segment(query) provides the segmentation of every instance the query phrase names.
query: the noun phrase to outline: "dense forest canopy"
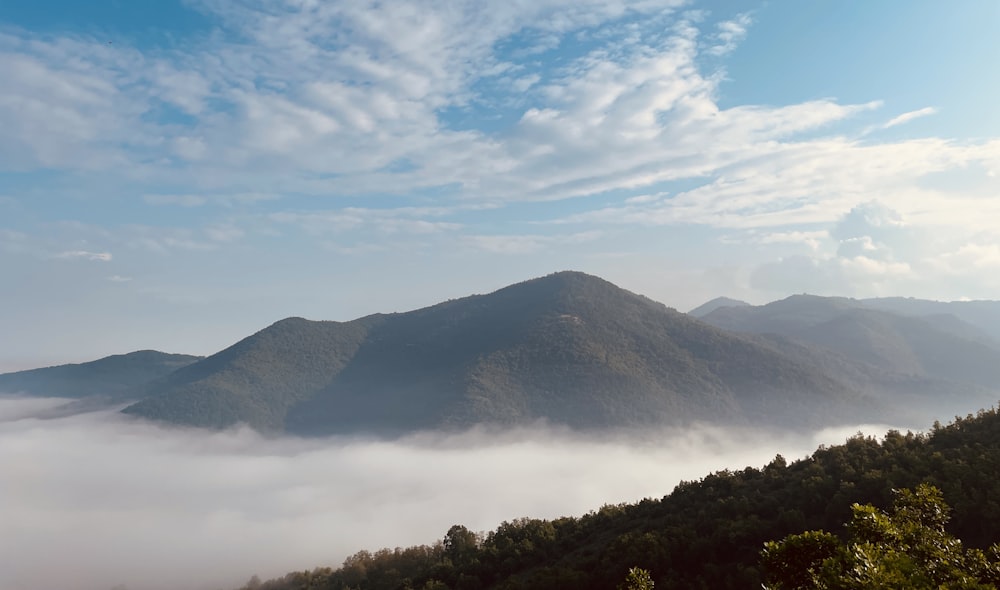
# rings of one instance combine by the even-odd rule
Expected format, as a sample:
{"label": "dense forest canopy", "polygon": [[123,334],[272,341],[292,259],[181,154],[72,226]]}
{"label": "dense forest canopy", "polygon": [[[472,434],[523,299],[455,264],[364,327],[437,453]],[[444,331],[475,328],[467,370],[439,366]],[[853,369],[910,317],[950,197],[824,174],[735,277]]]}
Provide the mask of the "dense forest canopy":
{"label": "dense forest canopy", "polygon": [[759,588],[763,580],[759,554],[765,543],[812,530],[828,531],[837,539],[847,539],[853,504],[872,504],[872,510],[889,509],[899,488],[919,489],[920,484],[935,485],[953,509],[946,530],[972,548],[985,548],[1000,540],[1000,414],[994,408],[956,420],[948,426],[937,424],[927,433],[889,431],[882,440],[857,434],[841,445],[822,447],[805,459],[789,462],[779,455],[765,467],[715,472],[698,481],[684,482],[662,499],[648,498],[632,504],[607,505],[582,516],[547,520],[523,518],[501,523],[495,530],[479,535],[458,524],[450,528],[442,541],[430,545],[360,552],[346,559],[340,567],[297,572],[266,582],[255,580],[243,589],[288,590],[304,588],[382,590],[448,588],[453,589],[493,588],[504,589],[616,588],[634,567],[647,571],[656,588]]}

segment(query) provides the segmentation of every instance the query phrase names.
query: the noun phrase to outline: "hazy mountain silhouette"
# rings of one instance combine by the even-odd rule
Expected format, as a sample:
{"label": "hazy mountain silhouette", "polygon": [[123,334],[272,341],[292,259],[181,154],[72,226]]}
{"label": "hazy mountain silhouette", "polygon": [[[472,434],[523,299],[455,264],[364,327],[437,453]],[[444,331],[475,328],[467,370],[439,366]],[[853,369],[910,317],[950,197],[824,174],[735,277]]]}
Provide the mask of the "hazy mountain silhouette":
{"label": "hazy mountain silhouette", "polygon": [[601,427],[684,423],[696,420],[811,426],[878,415],[875,404],[832,376],[756,340],[728,333],[593,276],[564,272],[506,287],[491,294],[466,297],[411,312],[370,316],[349,322],[313,322],[297,318],[283,320],[218,353],[147,386],[149,397],[125,410],[129,414],[188,425],[222,427],[243,421],[257,428],[313,434],[352,432],[398,433],[426,428],[457,427],[476,423],[517,424],[543,419],[576,427]]}
{"label": "hazy mountain silhouette", "polygon": [[[1000,350],[984,332],[954,316],[937,314],[926,316],[904,315],[870,307],[869,302],[843,298],[797,295],[761,306],[719,308],[701,318],[706,322],[727,330],[760,335],[775,343],[779,336],[812,350],[813,358],[821,350],[827,358],[824,363],[840,365],[835,373],[852,386],[867,391],[923,397],[921,404],[934,411],[946,408],[958,397],[967,398],[966,410],[985,404],[993,403],[1000,384]],[[805,362],[803,350],[796,357]]]}
{"label": "hazy mountain silhouette", "polygon": [[689,311],[687,314],[697,318],[700,318],[722,307],[746,307],[751,305],[747,302],[726,297],[717,297]]}
{"label": "hazy mountain silhouette", "polygon": [[89,362],[26,370],[0,375],[0,392],[52,397],[79,398],[94,396],[116,396],[133,390],[136,386],[164,376],[201,359],[201,357],[179,354],[171,354],[150,350],[146,350],[119,355],[115,355]]}
{"label": "hazy mountain silhouette", "polygon": [[992,345],[1000,345],[1000,301],[992,301],[988,300],[943,302],[903,297],[887,297],[860,300],[868,307],[897,313],[902,315],[919,316],[932,321],[951,323],[950,316],[963,322],[964,329],[972,328],[975,334],[988,336]]}

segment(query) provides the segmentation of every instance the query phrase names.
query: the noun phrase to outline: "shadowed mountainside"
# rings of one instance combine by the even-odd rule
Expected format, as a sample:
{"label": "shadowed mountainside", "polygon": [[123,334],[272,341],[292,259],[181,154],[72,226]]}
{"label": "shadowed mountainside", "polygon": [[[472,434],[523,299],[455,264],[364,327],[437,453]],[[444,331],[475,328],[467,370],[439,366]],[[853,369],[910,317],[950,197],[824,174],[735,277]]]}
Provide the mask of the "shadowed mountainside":
{"label": "shadowed mountainside", "polygon": [[964,411],[994,402],[1000,381],[1000,347],[978,328],[950,315],[916,316],[869,308],[867,302],[844,298],[797,295],[761,306],[723,307],[706,314],[701,320],[723,329],[756,335],[801,361],[836,367],[833,371],[842,380],[856,388],[876,394],[906,410],[916,408],[917,415],[946,417],[957,410],[953,401],[962,400]]}
{"label": "shadowed mountainside", "polygon": [[953,323],[948,317],[960,320],[966,327],[973,326],[975,334],[988,336],[994,344],[1000,343],[1000,301],[981,300],[977,301],[962,301],[942,302],[903,297],[886,297],[861,300],[867,307],[892,312],[903,315],[918,316],[928,320],[946,323]]}
{"label": "shadowed mountainside", "polygon": [[804,427],[879,416],[875,403],[823,372],[751,339],[727,333],[593,276],[564,272],[506,287],[491,294],[471,296],[406,313],[370,316],[349,322],[314,322],[293,318],[275,324],[225,350],[148,386],[146,399],[126,409],[129,414],[188,425],[218,427],[245,422],[257,428],[307,434],[365,432],[392,434],[427,428],[461,427],[477,423],[520,424],[542,419],[577,427],[608,427],[686,423],[694,420],[794,424]]}
{"label": "shadowed mountainside", "polygon": [[704,316],[702,320],[723,329],[744,333],[781,335],[838,353],[856,362],[872,364],[892,373],[944,379],[990,386],[1000,383],[1000,348],[991,345],[987,336],[972,326],[952,316],[910,316],[869,308],[865,303],[850,299],[801,295],[797,295],[761,306],[733,307],[720,308]]}
{"label": "shadowed mountainside", "polygon": [[0,375],[0,392],[49,397],[81,398],[94,396],[113,397],[132,391],[137,386],[169,374],[201,359],[201,357],[179,354],[171,354],[150,350],[146,350],[119,355],[115,355],[89,362],[26,370]]}

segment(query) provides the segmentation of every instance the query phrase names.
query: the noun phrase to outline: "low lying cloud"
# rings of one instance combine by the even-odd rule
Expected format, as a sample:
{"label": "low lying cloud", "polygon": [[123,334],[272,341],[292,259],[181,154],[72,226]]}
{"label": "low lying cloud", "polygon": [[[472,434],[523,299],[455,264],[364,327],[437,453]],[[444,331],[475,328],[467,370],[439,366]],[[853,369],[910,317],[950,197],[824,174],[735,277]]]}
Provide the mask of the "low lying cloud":
{"label": "low lying cloud", "polygon": [[0,493],[0,516],[5,532],[0,538],[0,587],[9,590],[77,589],[106,590],[120,584],[132,590],[234,588],[254,574],[269,577],[322,565],[336,565],[355,551],[435,542],[452,524],[461,523],[474,530],[492,530],[502,521],[524,516],[547,518],[581,514],[604,505],[667,495],[680,480],[695,480],[714,470],[765,465],[779,452],[790,459],[806,455],[819,443],[838,443],[858,428],[824,431],[808,438],[701,426],[646,435],[640,439],[589,436],[541,426],[498,433],[479,429],[452,435],[422,434],[399,440],[265,438],[246,428],[217,432],[164,428],[130,420],[108,411],[51,419],[41,418],[63,401],[9,398],[0,398],[0,461],[5,471]]}

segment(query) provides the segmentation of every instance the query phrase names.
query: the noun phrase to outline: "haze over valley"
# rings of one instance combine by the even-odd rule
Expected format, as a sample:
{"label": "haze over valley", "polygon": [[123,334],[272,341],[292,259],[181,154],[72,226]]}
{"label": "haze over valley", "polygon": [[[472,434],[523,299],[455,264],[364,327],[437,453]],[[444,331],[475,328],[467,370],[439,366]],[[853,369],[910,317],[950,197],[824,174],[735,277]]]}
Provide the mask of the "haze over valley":
{"label": "haze over valley", "polygon": [[[591,436],[542,425],[499,431],[476,429],[451,434],[425,433],[391,441],[351,438],[267,438],[247,428],[214,431],[167,428],[127,419],[109,410],[54,418],[35,418],[60,400],[4,397],[0,399],[0,463],[6,466],[0,504],[5,533],[0,544],[0,586],[9,590],[72,587],[81,590],[107,590],[121,583],[133,590],[234,588],[254,574],[267,578],[324,564],[335,564],[356,551],[434,542],[457,522],[479,532],[520,516],[547,518],[582,514],[608,504],[662,496],[681,480],[696,480],[708,472],[736,465],[764,465],[780,452],[789,457],[803,456],[818,445],[842,442],[856,427],[820,431],[810,435],[770,434],[750,429],[723,429],[706,425],[648,432],[642,437]],[[879,433],[885,426],[869,426],[866,432]],[[52,555],[60,555],[58,568],[51,565]]]}

